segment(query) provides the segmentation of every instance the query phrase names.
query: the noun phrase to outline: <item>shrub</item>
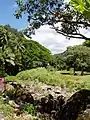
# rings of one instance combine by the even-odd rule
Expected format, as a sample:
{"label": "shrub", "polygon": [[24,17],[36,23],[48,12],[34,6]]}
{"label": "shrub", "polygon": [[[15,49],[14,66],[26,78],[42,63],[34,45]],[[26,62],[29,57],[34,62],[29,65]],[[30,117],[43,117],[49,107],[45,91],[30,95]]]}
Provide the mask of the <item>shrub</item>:
{"label": "shrub", "polygon": [[87,84],[84,84],[82,80],[78,76],[68,75],[64,75],[60,73],[62,72],[56,71],[50,71],[45,68],[37,68],[35,69],[28,70],[20,72],[15,76],[19,79],[17,80],[19,80],[26,84],[29,84],[31,80],[32,81],[36,81],[44,83],[50,85],[56,85],[61,87],[65,89],[65,88],[69,88],[71,90],[84,88],[86,85]]}
{"label": "shrub", "polygon": [[0,98],[0,113],[3,113],[3,115],[6,119],[4,120],[9,120],[13,119],[14,112],[14,108],[10,106],[10,105],[6,103]]}
{"label": "shrub", "polygon": [[6,79],[5,80],[6,82],[11,81],[16,81],[17,83],[18,79],[16,76],[8,76],[4,78]]}
{"label": "shrub", "polygon": [[35,115],[36,111],[36,109],[34,105],[29,103],[25,103],[27,104],[23,104],[20,109],[21,109],[21,112],[22,110],[25,114],[25,112],[32,115]]}

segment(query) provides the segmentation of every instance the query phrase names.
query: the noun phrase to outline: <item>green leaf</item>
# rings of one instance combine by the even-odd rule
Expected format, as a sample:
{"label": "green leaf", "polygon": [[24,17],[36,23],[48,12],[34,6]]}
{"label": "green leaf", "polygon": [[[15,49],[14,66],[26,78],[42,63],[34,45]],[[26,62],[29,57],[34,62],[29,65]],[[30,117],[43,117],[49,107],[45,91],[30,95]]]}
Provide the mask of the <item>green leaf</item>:
{"label": "green leaf", "polygon": [[90,0],[84,0],[86,1],[80,0],[70,0],[70,3],[74,8],[75,9],[79,12],[83,14],[86,18],[90,20]]}
{"label": "green leaf", "polygon": [[12,60],[6,59],[6,61],[10,63],[14,66],[15,66],[15,62]]}

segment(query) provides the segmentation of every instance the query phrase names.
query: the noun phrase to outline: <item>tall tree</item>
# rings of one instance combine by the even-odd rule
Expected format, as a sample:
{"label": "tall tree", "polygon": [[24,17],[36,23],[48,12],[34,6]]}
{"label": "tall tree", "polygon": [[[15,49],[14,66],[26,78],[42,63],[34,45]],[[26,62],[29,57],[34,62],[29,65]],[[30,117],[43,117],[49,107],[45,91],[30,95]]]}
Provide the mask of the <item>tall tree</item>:
{"label": "tall tree", "polygon": [[[18,0],[16,1],[18,6],[15,14],[16,18],[18,18],[22,17],[23,13],[28,15],[28,21],[30,25],[25,31],[25,32],[29,37],[32,33],[36,32],[34,30],[39,28],[40,26],[48,24],[53,29],[60,34],[61,34],[69,38],[77,38],[82,39],[89,40],[90,38],[81,33],[80,28],[87,29],[85,28],[90,27],[90,24],[89,19],[87,19],[84,15],[73,8],[70,4],[67,4],[63,1],[65,0]],[[80,1],[82,0],[78,0]]]}
{"label": "tall tree", "polygon": [[[14,73],[19,71],[19,67],[18,69],[16,69],[17,65],[18,66],[18,68],[21,63],[21,55],[23,50],[21,51],[22,44],[19,45],[20,41],[21,43],[23,42],[22,39],[21,39],[13,32],[9,26],[6,28],[6,26],[0,26],[0,48],[1,56],[2,56],[1,58],[2,62],[1,66],[2,70],[0,70],[4,73],[5,72],[9,74],[14,74]],[[18,32],[17,33],[18,35]]]}
{"label": "tall tree", "polygon": [[90,48],[89,48],[85,46],[79,45],[75,45],[77,46],[70,47],[69,46],[65,52],[66,56],[67,54],[66,58],[67,56],[66,63],[70,68],[74,68],[74,75],[76,70],[81,70],[81,74],[82,76],[85,69],[86,71],[86,68],[90,67],[90,61],[89,63],[90,59]]}
{"label": "tall tree", "polygon": [[66,55],[65,57],[63,53],[59,54],[54,55],[56,59],[55,63],[56,63],[55,67],[59,70],[63,70],[66,69]]}

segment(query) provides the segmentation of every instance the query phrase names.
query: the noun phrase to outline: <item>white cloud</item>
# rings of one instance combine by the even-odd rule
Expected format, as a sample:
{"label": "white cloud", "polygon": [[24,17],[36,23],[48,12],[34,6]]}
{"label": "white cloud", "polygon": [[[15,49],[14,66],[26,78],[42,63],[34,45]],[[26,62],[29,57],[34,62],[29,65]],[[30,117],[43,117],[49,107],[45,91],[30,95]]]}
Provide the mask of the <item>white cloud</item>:
{"label": "white cloud", "polygon": [[64,0],[64,2],[68,2],[67,3],[71,0]]}
{"label": "white cloud", "polygon": [[[37,30],[36,31],[36,35],[32,35],[32,39],[39,42],[41,44],[48,48],[50,50],[52,50],[50,51],[54,54],[64,52],[62,51],[66,50],[67,46],[70,46],[82,44],[84,41],[85,40],[75,39],[69,39],[71,40],[66,39],[66,37],[62,35],[57,33],[47,25],[43,26],[42,26]],[[86,34],[85,31],[82,30],[82,32],[83,32],[87,35],[88,35],[88,31]]]}

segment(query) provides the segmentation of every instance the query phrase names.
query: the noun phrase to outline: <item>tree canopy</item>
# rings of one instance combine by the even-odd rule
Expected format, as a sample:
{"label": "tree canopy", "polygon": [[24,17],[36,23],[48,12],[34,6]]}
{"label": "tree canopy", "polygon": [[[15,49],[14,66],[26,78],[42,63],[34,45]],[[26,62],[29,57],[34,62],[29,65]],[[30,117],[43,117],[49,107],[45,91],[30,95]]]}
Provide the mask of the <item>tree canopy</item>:
{"label": "tree canopy", "polygon": [[71,5],[79,12],[82,13],[90,22],[90,0],[70,0]]}
{"label": "tree canopy", "polygon": [[89,66],[90,68],[90,48],[82,45],[75,45],[77,46],[69,47],[68,47],[64,54],[66,55],[66,65],[70,67],[68,68],[74,68],[74,75],[75,73],[76,70],[80,70],[81,71],[81,75],[83,75],[83,71],[87,69]]}
{"label": "tree canopy", "polygon": [[[89,19],[86,18],[82,13],[82,11],[80,12],[72,7],[72,5],[64,2],[64,0],[18,0],[16,1],[18,6],[15,13],[16,18],[20,19],[19,18],[24,14],[26,14],[28,19],[29,25],[29,26],[25,31],[25,32],[30,38],[30,35],[35,33],[35,29],[38,29],[40,26],[48,24],[53,29],[58,33],[63,35],[67,37],[68,38],[77,38],[82,39],[89,40],[90,38],[81,33],[80,28],[87,29],[90,25]],[[82,3],[82,0],[78,0],[81,1],[80,4]],[[72,4],[74,3],[72,2],[71,2]],[[73,1],[75,0],[71,0]]]}
{"label": "tree canopy", "polygon": [[84,45],[78,45],[67,47],[67,50],[62,53],[54,55],[56,59],[56,62],[55,67],[59,70],[63,70],[67,69],[65,70],[70,70],[71,68],[71,72],[73,69],[73,74],[76,75],[76,71],[81,71],[81,75],[85,74],[84,73],[84,71],[90,72],[90,41],[86,41],[82,44]]}

